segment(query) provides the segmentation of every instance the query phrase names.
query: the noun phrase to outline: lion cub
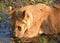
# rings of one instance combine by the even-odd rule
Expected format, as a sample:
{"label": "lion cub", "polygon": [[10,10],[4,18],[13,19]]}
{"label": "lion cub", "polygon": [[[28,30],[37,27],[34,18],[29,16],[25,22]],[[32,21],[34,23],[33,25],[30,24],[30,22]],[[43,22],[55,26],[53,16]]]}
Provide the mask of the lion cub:
{"label": "lion cub", "polygon": [[[38,36],[38,34],[43,34],[44,33],[44,34],[55,34],[55,33],[59,33],[60,32],[60,22],[59,21],[60,21],[59,17],[60,18],[60,7],[58,8],[58,6],[56,8],[44,4],[29,5],[29,6],[26,6],[21,8],[18,8],[18,9],[12,9],[12,7],[10,7],[10,13],[12,15],[12,20],[14,23],[13,23],[14,24],[13,27],[14,27],[14,32],[15,32],[15,35],[16,37],[21,38],[21,37],[25,37],[25,38],[32,38]],[[57,16],[56,14],[58,14]],[[57,26],[58,23],[58,26]],[[56,9],[57,8],[57,9]],[[56,27],[55,27],[56,26]]]}

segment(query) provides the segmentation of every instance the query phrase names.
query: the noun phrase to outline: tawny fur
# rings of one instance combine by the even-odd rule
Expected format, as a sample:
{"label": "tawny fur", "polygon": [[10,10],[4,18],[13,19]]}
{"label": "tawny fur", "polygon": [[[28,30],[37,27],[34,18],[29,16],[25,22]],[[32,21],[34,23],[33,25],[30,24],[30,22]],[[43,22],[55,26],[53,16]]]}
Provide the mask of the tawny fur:
{"label": "tawny fur", "polygon": [[[21,31],[17,30],[19,29],[15,27],[14,31],[16,34],[15,33],[16,37],[20,38],[23,37],[27,38],[25,37],[30,38],[38,36],[38,34],[43,34],[41,33],[48,34],[56,34],[60,33],[60,7],[55,8],[50,6],[48,6],[44,4],[37,4],[35,5],[31,5],[20,8],[15,11],[20,12],[22,12],[22,14],[25,10],[25,14],[24,12],[25,16],[23,20],[22,18],[22,22],[16,19],[16,23],[15,21],[16,24],[14,25],[19,26],[21,27]],[[17,14],[18,16],[18,13]],[[13,20],[14,20],[14,19],[13,18]],[[25,23],[22,23],[23,22]]]}

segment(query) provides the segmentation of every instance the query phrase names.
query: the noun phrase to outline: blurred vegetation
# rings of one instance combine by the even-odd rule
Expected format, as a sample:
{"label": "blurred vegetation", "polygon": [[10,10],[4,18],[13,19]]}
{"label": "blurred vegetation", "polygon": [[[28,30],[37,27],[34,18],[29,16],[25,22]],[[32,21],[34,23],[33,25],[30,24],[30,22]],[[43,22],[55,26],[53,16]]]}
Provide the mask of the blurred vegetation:
{"label": "blurred vegetation", "polygon": [[[7,12],[9,6],[13,6],[15,8],[23,7],[24,6],[31,5],[35,4],[42,3],[49,5],[51,5],[51,0],[0,0],[0,23],[5,20],[6,24],[8,23],[10,27],[11,24],[8,22],[6,22],[6,20],[9,21],[5,18],[7,18],[11,19],[9,17],[11,16],[5,14],[9,14]],[[57,43],[55,39],[51,37],[50,36],[51,39],[48,38],[44,36],[41,36],[39,39],[39,43]],[[20,40],[16,39],[17,40],[20,42],[22,41],[24,40]],[[12,43],[14,39],[11,39],[11,43]],[[0,26],[1,28],[1,23]],[[7,24],[7,26],[8,26],[8,25]],[[54,36],[53,35],[53,37],[54,37]],[[53,39],[54,39],[54,40],[53,41]],[[24,42],[22,42],[22,43],[23,43]]]}
{"label": "blurred vegetation", "polygon": [[0,9],[4,8],[6,6],[7,8],[7,6],[20,7],[24,6],[29,5],[40,3],[44,3],[49,5],[51,1],[49,0],[1,0],[0,2],[0,6],[1,8]]}

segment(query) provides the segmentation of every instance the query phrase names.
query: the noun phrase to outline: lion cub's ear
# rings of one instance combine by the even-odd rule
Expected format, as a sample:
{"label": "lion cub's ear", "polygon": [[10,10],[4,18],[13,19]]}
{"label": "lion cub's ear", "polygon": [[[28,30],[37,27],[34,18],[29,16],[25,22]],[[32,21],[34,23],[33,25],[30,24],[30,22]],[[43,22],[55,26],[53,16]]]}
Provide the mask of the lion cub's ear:
{"label": "lion cub's ear", "polygon": [[14,12],[14,8],[11,6],[9,6],[9,14],[12,14]]}

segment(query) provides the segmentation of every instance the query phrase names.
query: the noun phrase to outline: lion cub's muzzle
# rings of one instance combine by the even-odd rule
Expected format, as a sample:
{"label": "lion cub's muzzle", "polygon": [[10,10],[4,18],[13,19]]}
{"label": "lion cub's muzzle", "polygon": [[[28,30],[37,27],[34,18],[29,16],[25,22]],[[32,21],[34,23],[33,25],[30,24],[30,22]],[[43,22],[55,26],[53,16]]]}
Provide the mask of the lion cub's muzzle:
{"label": "lion cub's muzzle", "polygon": [[21,22],[17,20],[16,23],[15,30],[14,28],[15,37],[21,38],[25,36],[24,35],[26,32],[28,30],[26,25],[23,21]]}

